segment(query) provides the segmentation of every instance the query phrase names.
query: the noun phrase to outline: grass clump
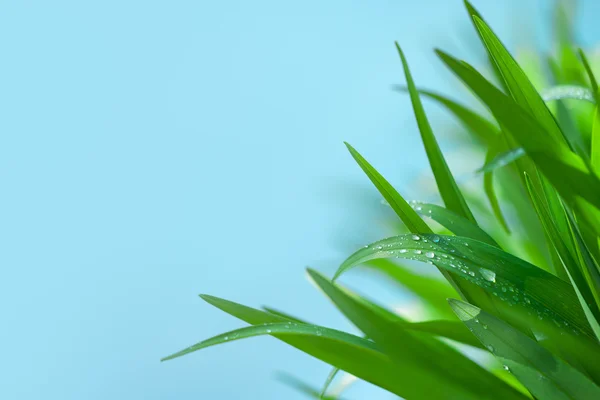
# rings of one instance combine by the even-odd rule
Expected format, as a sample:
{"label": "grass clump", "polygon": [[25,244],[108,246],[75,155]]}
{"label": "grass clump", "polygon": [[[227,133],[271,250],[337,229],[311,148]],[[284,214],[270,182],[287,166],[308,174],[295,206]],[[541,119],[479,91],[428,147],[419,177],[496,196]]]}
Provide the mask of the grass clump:
{"label": "grass clump", "polygon": [[[425,149],[443,205],[408,202],[354,147],[346,144],[352,156],[403,223],[409,233],[387,238],[355,251],[342,265],[331,279],[310,268],[307,273],[317,286],[365,336],[359,336],[311,324],[273,309],[260,310],[204,294],[201,299],[251,325],[206,340],[165,358],[172,359],[213,345],[267,334],[334,366],[322,390],[315,390],[290,377],[286,378],[293,386],[316,398],[339,398],[327,390],[340,370],[408,399],[488,399],[591,400],[600,398],[600,132],[597,109],[600,99],[597,81],[584,52],[574,48],[565,10],[558,7],[558,56],[548,59],[552,85],[540,91],[475,9],[467,2],[466,9],[490,59],[496,85],[466,62],[437,49],[439,58],[489,111],[491,119],[436,93],[417,89],[401,47],[397,46],[407,83],[401,90],[408,92]],[[420,101],[423,96],[444,104],[487,151],[486,163],[479,171],[483,176],[483,193],[489,202],[492,223],[480,224],[450,170]],[[336,283],[338,278],[354,268],[365,265],[383,271],[419,295],[425,306],[438,310],[442,318],[414,323]],[[408,273],[401,260],[412,260],[432,265],[442,273],[446,283]],[[465,346],[454,346],[456,342],[485,351],[499,362],[500,370],[492,363],[476,363],[465,355]],[[503,210],[513,210],[513,218],[506,218]]]}

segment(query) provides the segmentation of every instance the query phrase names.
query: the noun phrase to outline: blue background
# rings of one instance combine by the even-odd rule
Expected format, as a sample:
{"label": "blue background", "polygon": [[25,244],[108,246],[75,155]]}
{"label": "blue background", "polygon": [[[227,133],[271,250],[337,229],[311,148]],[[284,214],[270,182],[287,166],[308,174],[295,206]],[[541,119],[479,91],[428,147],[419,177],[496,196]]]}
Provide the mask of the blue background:
{"label": "blue background", "polygon": [[[0,4],[0,203],[2,352],[0,399],[299,399],[304,397],[273,379],[275,371],[285,370],[319,386],[329,367],[270,338],[258,338],[217,347],[172,362],[159,363],[159,358],[197,341],[243,324],[198,300],[197,293],[209,293],[254,306],[268,304],[328,326],[354,330],[305,279],[304,267],[308,264],[328,273],[354,248],[384,235],[391,216],[347,153],[341,141],[350,141],[411,198],[422,196],[416,177],[429,175],[407,97],[390,91],[390,84],[405,82],[392,41],[402,43],[418,84],[461,97],[464,93],[430,50],[436,46],[481,64],[482,54],[473,50],[474,36],[460,0],[328,1],[20,1]],[[550,1],[527,0],[473,2],[512,48],[545,40]],[[591,0],[582,2],[580,31],[583,45],[595,42],[599,4]],[[391,398],[387,394],[362,382],[348,392],[351,398]],[[438,108],[427,106],[437,131],[452,123]]]}

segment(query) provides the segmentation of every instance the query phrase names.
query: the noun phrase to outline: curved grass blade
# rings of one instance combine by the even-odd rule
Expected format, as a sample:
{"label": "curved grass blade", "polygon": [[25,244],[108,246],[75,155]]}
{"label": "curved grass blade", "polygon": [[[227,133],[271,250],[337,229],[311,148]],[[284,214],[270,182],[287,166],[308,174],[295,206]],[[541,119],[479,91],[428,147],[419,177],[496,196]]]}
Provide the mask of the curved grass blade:
{"label": "curved grass blade", "polygon": [[[398,365],[387,356],[371,341],[342,332],[321,327],[321,336],[313,329],[314,334],[293,334],[285,331],[283,334],[271,332],[272,336],[314,357],[348,372],[357,377],[398,395],[405,393],[405,387],[413,380],[422,379],[421,375],[416,375],[406,366],[406,376],[400,376],[397,371]],[[201,295],[202,299],[225,312],[253,325],[269,324],[294,325],[288,319],[213,296]]]}
{"label": "curved grass blade", "polygon": [[[436,101],[445,107],[479,140],[484,143],[490,144],[494,141],[500,130],[491,121],[466,107],[440,94],[426,90],[421,89],[417,89],[418,93],[431,99]],[[394,89],[404,92],[408,92],[408,88],[401,85],[395,85]]]}
{"label": "curved grass blade", "polygon": [[[341,312],[388,354],[394,359],[409,363],[414,370],[427,370],[428,380],[413,382],[411,390],[418,389],[420,395],[426,395],[428,399],[439,398],[479,399],[484,398],[523,398],[523,396],[498,378],[443,342],[414,335],[406,330],[399,324],[349,295],[343,290],[315,271],[309,270],[309,274],[315,283],[331,300]],[[402,397],[409,398],[413,397],[408,393]],[[430,385],[433,380],[437,385]],[[430,360],[437,360],[433,364]]]}
{"label": "curved grass blade", "polygon": [[283,322],[281,323],[272,323],[241,328],[218,335],[195,344],[162,359],[160,361],[165,361],[180,357],[199,350],[216,345],[234,341],[263,335],[284,336],[288,335],[314,337],[322,337],[328,340],[342,342],[348,345],[368,348],[376,351],[376,347],[369,341],[347,333],[314,325],[289,322]]}
{"label": "curved grass blade", "polygon": [[455,234],[455,235],[467,237],[489,244],[496,247],[500,247],[495,240],[492,238],[482,229],[472,222],[443,207],[432,204],[416,202],[411,202],[412,206],[418,214],[429,217]]}
{"label": "curved grass blade", "polygon": [[428,234],[429,235],[402,235],[384,239],[359,250],[349,257],[339,268],[334,277],[335,280],[343,273],[352,268],[367,261],[379,258],[401,258],[415,260],[433,264],[462,277],[479,286],[499,298],[502,304],[510,307],[515,306],[513,312],[519,308],[537,315],[543,320],[554,321],[563,326],[570,326],[578,332],[593,338],[593,333],[580,306],[575,292],[569,284],[553,275],[531,264],[497,248],[474,240],[460,237]]}
{"label": "curved grass blade", "polygon": [[501,153],[496,156],[490,161],[486,161],[485,165],[478,169],[477,172],[484,173],[493,171],[497,169],[505,166],[511,163],[526,154],[525,150],[520,147],[519,148],[511,149]]}
{"label": "curved grass blade", "polygon": [[437,142],[427,118],[416,88],[407,62],[403,52],[397,42],[396,47],[402,61],[408,89],[421,136],[424,147],[441,196],[446,207],[457,214],[475,223],[475,219],[457,185],[455,180],[450,171]]}
{"label": "curved grass blade", "polygon": [[519,380],[536,398],[548,400],[585,400],[600,398],[600,388],[585,376],[552,354],[533,340],[499,319],[470,304],[450,298],[449,303],[459,318],[488,349],[492,353],[500,360],[507,370],[514,374]]}
{"label": "curved grass blade", "polygon": [[340,371],[340,369],[335,367],[330,371],[323,385],[323,387],[319,393],[319,399],[322,400],[327,398],[327,392],[330,386],[337,375]]}
{"label": "curved grass blade", "polygon": [[598,105],[600,105],[600,94],[598,86],[598,83],[585,54],[580,48],[579,51],[579,55],[586,71],[592,87],[593,95],[597,105],[594,111],[591,141],[591,159],[590,161],[592,166],[596,171],[600,171],[600,134],[599,130],[600,120],[600,116],[598,112]]}
{"label": "curved grass blade", "polygon": [[[432,232],[429,227],[419,216],[406,201],[386,179],[374,168],[349,144],[345,143],[350,153],[388,203],[405,224],[411,232],[418,233],[427,233]],[[456,281],[445,271],[440,271],[449,282],[459,293],[463,297],[468,300],[471,300],[479,295],[476,290],[478,288],[469,287],[468,283],[464,282]]]}
{"label": "curved grass blade", "polygon": [[431,232],[431,230],[427,225],[415,212],[405,200],[387,180],[361,156],[359,152],[354,149],[349,143],[344,143],[355,160],[393,209],[409,229],[412,232]]}
{"label": "curved grass blade", "polygon": [[559,85],[543,90],[541,94],[543,100],[547,102],[552,101],[568,99],[583,100],[591,103],[596,105],[596,101],[593,92],[588,89],[584,87],[573,85]]}

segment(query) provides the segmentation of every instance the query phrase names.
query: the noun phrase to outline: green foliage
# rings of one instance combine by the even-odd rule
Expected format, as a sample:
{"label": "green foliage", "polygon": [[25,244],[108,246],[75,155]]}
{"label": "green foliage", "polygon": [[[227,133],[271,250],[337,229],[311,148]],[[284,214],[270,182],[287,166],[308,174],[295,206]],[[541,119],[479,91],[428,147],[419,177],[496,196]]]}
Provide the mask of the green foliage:
{"label": "green foliage", "polygon": [[[556,9],[558,56],[549,58],[552,86],[540,92],[523,69],[476,10],[467,2],[467,11],[486,50],[499,87],[472,66],[441,51],[436,51],[443,62],[471,91],[489,111],[494,121],[443,95],[416,87],[402,49],[397,45],[407,84],[398,88],[410,96],[421,137],[444,206],[407,201],[356,149],[347,144],[350,154],[411,233],[386,238],[358,250],[343,262],[331,280],[309,268],[309,277],[323,293],[365,336],[359,336],[309,323],[273,309],[258,310],[211,296],[201,296],[206,302],[250,325],[207,339],[163,359],[173,359],[210,346],[266,334],[334,366],[321,390],[286,375],[282,380],[313,398],[342,398],[328,390],[340,374],[350,374],[406,399],[488,399],[591,400],[600,398],[600,137],[597,106],[600,94],[592,66],[586,55],[573,44],[572,16],[562,1]],[[421,103],[422,96],[441,104],[462,123],[486,153],[485,165],[475,172],[483,174],[482,196],[488,197],[491,211],[471,207],[449,168]],[[415,294],[433,318],[413,322],[351,291],[338,283],[338,279],[358,266],[377,272]],[[445,280],[421,274],[395,260],[438,268]],[[478,364],[467,356],[469,346],[488,353],[489,359]],[[515,211],[507,218],[501,209]],[[505,368],[497,370],[493,358]]]}

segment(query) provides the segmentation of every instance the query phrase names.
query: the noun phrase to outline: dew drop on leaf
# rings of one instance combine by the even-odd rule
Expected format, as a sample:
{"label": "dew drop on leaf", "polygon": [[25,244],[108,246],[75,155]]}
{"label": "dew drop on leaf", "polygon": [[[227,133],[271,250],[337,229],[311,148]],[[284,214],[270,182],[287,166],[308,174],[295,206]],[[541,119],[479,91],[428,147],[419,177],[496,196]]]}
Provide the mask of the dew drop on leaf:
{"label": "dew drop on leaf", "polygon": [[486,281],[494,283],[496,282],[496,273],[490,270],[484,268],[480,268],[480,272],[482,276]]}

